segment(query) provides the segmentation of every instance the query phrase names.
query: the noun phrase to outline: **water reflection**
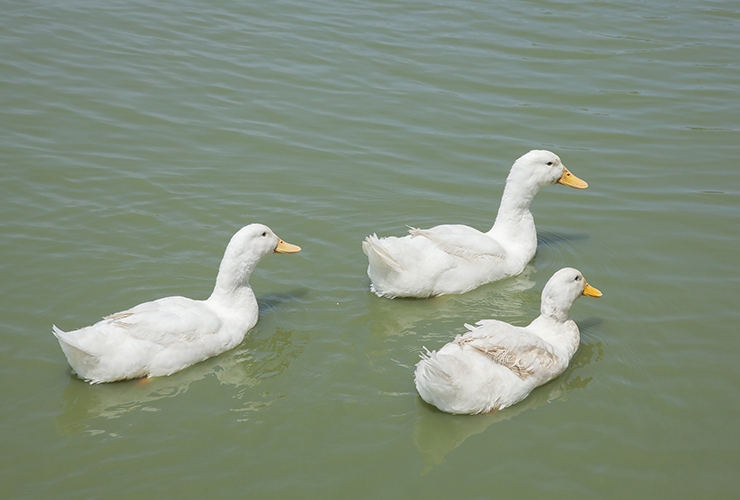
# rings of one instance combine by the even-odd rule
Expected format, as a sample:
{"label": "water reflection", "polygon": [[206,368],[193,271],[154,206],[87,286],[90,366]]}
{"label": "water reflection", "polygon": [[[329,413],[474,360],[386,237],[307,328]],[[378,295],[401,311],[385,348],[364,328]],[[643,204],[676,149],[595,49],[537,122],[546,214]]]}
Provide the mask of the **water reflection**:
{"label": "water reflection", "polygon": [[270,294],[257,297],[260,317],[261,316],[270,311],[277,310],[284,304],[297,302],[309,294],[309,289],[305,288],[297,288],[287,292]]}
{"label": "water reflection", "polygon": [[557,243],[577,241],[582,241],[590,238],[588,234],[571,234],[542,231],[538,231],[537,239],[538,241],[538,246],[552,246]]}
{"label": "water reflection", "polygon": [[[418,395],[416,399],[419,417],[415,422],[412,438],[426,465],[421,475],[428,473],[435,466],[443,462],[447,454],[459,446],[471,436],[481,433],[496,423],[511,419],[530,409],[534,409],[556,400],[563,401],[568,399],[568,393],[574,390],[585,389],[594,377],[582,378],[577,372],[594,361],[601,361],[603,357],[603,348],[601,342],[591,344],[582,342],[579,349],[566,372],[554,380],[536,389],[524,400],[506,409],[488,414],[472,416],[446,414],[427,404]],[[592,319],[580,323],[582,332],[598,324],[600,320]]]}
{"label": "water reflection", "polygon": [[370,301],[368,313],[364,316],[370,324],[371,335],[380,339],[393,336],[402,336],[407,334],[425,330],[428,325],[449,319],[456,323],[471,322],[490,317],[504,320],[530,316],[539,309],[539,299],[528,292],[536,285],[532,275],[536,273],[534,263],[530,263],[519,276],[483,286],[466,294],[441,296],[429,299],[394,299],[374,298]]}
{"label": "water reflection", "polygon": [[252,401],[245,401],[245,396],[253,393],[253,388],[262,381],[281,374],[304,350],[305,342],[293,340],[294,332],[277,328],[273,335],[248,337],[237,348],[197,364],[170,376],[94,385],[90,385],[70,373],[70,381],[62,395],[63,412],[56,417],[57,430],[63,434],[77,434],[84,431],[92,433],[103,432],[90,429],[91,425],[100,426],[100,419],[114,419],[132,411],[158,411],[151,403],[164,398],[172,398],[187,391],[194,382],[209,377],[216,377],[221,384],[231,385],[241,389],[235,397],[242,405],[234,411],[259,409],[263,406]]}

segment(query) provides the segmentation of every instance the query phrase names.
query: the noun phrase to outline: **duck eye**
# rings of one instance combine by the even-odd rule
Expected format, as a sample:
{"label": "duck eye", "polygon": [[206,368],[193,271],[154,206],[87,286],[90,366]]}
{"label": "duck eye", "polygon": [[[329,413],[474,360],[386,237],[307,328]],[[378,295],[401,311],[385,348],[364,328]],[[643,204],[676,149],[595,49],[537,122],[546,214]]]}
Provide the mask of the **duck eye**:
{"label": "duck eye", "polygon": [[552,163],[554,162],[551,161],[547,162],[548,167],[549,166],[551,166],[554,164]]}
{"label": "duck eye", "polygon": [[580,281],[580,276],[576,276],[574,279],[574,281]]}
{"label": "duck eye", "polygon": [[267,235],[266,231],[265,233],[264,231],[262,234],[263,237],[266,237]]}

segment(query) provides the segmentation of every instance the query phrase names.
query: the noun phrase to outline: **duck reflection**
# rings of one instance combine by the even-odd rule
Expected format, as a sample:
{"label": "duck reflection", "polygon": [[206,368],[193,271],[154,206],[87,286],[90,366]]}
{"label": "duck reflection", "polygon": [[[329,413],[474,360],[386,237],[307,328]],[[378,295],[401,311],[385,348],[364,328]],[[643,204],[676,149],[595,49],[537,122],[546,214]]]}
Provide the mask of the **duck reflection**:
{"label": "duck reflection", "polygon": [[539,309],[539,303],[527,292],[536,285],[532,275],[536,273],[534,263],[530,262],[519,276],[486,285],[467,293],[459,295],[448,295],[426,299],[383,299],[374,297],[369,302],[370,311],[365,316],[370,326],[371,336],[381,338],[396,336],[404,336],[412,332],[428,330],[428,326],[448,320],[461,325],[472,317],[479,317],[482,311],[489,311],[491,315],[499,319],[526,316],[534,309]]}
{"label": "duck reflection", "polygon": [[216,377],[221,384],[230,385],[240,389],[235,396],[242,406],[234,409],[235,411],[260,409],[260,405],[250,401],[244,401],[245,394],[263,381],[281,374],[304,350],[305,342],[294,340],[294,331],[286,331],[279,328],[271,335],[260,335],[258,325],[239,347],[218,356],[201,362],[171,376],[142,379],[95,385],[90,385],[70,373],[70,381],[62,395],[63,412],[56,418],[57,430],[63,434],[76,434],[82,432],[105,432],[90,430],[93,420],[98,427],[101,419],[117,418],[128,412],[137,411],[157,411],[151,404],[157,400],[174,397],[187,391],[194,382],[210,377]]}
{"label": "duck reflection", "polygon": [[[584,367],[603,358],[602,342],[586,343],[583,338],[580,347],[566,372],[559,377],[536,389],[524,400],[508,408],[483,415],[455,415],[444,413],[425,403],[417,395],[416,400],[419,418],[415,422],[412,438],[426,465],[422,474],[428,473],[435,466],[443,462],[447,454],[459,446],[471,436],[481,433],[496,423],[511,419],[526,411],[535,409],[553,401],[566,401],[571,391],[585,389],[594,377],[583,378],[577,373]],[[602,322],[596,318],[578,322],[582,337],[589,337],[583,334]]]}

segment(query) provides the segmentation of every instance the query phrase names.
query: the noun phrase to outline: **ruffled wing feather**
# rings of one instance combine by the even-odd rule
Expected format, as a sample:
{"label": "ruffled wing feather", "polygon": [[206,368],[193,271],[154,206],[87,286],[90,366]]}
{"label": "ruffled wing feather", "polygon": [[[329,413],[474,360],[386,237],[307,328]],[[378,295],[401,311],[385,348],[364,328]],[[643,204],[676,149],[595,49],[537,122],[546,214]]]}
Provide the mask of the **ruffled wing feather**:
{"label": "ruffled wing feather", "polygon": [[457,336],[453,343],[463,346],[468,346],[489,357],[496,363],[507,368],[519,378],[523,380],[543,369],[548,370],[555,366],[558,362],[557,356],[552,352],[552,347],[539,337],[527,332],[522,328],[513,326],[497,320],[483,320],[476,323],[478,327],[465,326],[472,330],[466,334]]}

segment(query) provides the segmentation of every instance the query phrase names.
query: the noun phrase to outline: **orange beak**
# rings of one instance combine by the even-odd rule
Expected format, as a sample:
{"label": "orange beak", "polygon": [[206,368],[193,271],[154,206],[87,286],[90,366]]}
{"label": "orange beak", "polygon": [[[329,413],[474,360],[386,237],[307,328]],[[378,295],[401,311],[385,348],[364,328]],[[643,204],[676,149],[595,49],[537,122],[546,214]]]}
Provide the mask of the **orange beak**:
{"label": "orange beak", "polygon": [[563,164],[563,173],[561,177],[556,183],[579,189],[584,189],[588,187],[588,183],[573,175]]}
{"label": "orange beak", "polygon": [[278,243],[273,253],[296,253],[301,251],[301,248],[299,246],[287,243],[278,237]]}

